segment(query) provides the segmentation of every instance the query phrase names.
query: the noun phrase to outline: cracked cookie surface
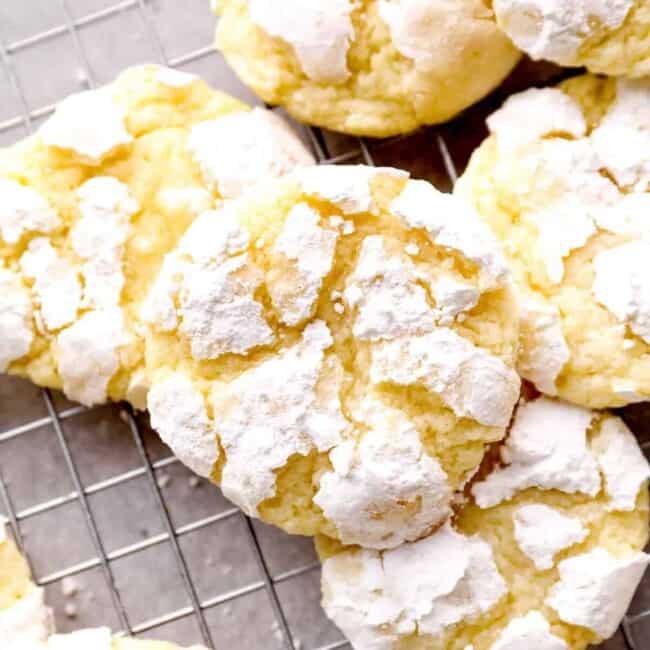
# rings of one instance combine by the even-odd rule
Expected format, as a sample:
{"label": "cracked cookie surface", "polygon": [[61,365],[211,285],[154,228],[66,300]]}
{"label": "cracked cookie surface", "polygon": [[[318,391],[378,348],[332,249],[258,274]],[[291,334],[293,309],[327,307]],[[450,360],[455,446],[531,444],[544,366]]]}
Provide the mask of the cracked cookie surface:
{"label": "cracked cookie surface", "polygon": [[391,547],[424,534],[448,515],[451,501],[480,464],[487,444],[502,437],[519,394],[519,379],[514,370],[518,331],[517,312],[507,269],[494,238],[468,205],[396,170],[364,167],[323,166],[303,169],[244,198],[200,215],[167,258],[144,306],[143,317],[148,324],[146,355],[152,386],[148,402],[153,425],[182,461],[220,484],[225,494],[246,512],[297,534],[321,533],[374,548]]}
{"label": "cracked cookie surface", "polygon": [[642,551],[648,539],[648,463],[631,432],[619,418],[543,397],[519,405],[507,441],[494,447],[492,456],[469,489],[464,503],[457,505],[453,519],[430,536],[383,552],[344,546],[321,537],[316,544],[323,563],[323,607],[358,650],[581,650],[614,634],[647,567],[650,557]]}
{"label": "cracked cookie surface", "polygon": [[500,241],[510,262],[521,302],[522,322],[520,373],[541,391],[592,408],[617,407],[650,399],[650,276],[648,262],[650,251],[650,164],[647,153],[650,142],[650,84],[645,80],[633,81],[582,76],[569,81],[556,88],[532,89],[511,98],[487,120],[492,134],[474,154],[455,191],[472,202]]}

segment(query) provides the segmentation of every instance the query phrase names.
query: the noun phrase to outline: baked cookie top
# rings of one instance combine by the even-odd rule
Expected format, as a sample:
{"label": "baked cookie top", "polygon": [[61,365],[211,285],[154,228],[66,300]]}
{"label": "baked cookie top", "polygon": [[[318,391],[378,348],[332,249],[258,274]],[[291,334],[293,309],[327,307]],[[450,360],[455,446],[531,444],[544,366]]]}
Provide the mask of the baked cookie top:
{"label": "baked cookie top", "polygon": [[495,239],[467,204],[397,170],[367,167],[325,166],[302,169],[252,195],[200,215],[165,261],[142,312],[149,327],[146,355],[152,388],[147,399],[153,425],[182,461],[203,476],[210,476],[243,511],[298,534],[320,533],[373,548],[387,548],[418,537],[447,517],[451,501],[480,465],[487,443],[502,438],[519,394],[519,379],[514,369],[518,332],[517,310],[506,267]]}
{"label": "baked cookie top", "polygon": [[631,432],[620,419],[543,397],[519,406],[507,442],[500,444],[471,487],[467,502],[458,508],[453,519],[428,537],[384,552],[355,548],[344,548],[321,537],[316,545],[323,560],[323,604],[326,611],[358,650],[524,650],[581,650],[614,634],[647,567],[650,557],[641,551],[648,540],[648,464]]}
{"label": "baked cookie top", "polygon": [[645,0],[575,0],[568,2],[561,0],[494,0],[493,7],[498,24],[519,48],[535,59],[545,59],[566,66],[585,66],[592,72],[618,76],[641,77],[650,75],[650,4]]}
{"label": "baked cookie top", "polygon": [[431,0],[217,0],[213,3],[218,14],[217,44],[242,80],[267,102],[283,106],[300,121],[352,134],[382,137],[411,131],[424,124],[438,123],[447,120],[494,89],[513,68],[520,56],[507,37],[497,28],[492,10],[483,0],[459,0],[443,3]]}
{"label": "baked cookie top", "polygon": [[264,109],[251,109],[231,97],[213,90],[194,75],[152,65],[128,70],[109,86],[73,95],[62,102],[34,136],[0,152],[0,371],[23,375],[43,386],[63,389],[68,397],[87,405],[126,398],[139,407],[144,404],[143,359],[137,318],[140,302],[157,273],[164,254],[171,249],[197,214],[241,193],[257,181],[314,161],[310,154],[279,118]]}
{"label": "baked cookie top", "polygon": [[592,408],[612,407],[650,400],[650,159],[650,82],[582,76],[555,88],[531,89],[509,99],[488,121],[491,135],[475,153],[455,192],[470,200],[501,241],[511,264],[522,305],[522,350],[519,363],[520,374],[534,383],[540,391]]}
{"label": "baked cookie top", "polygon": [[[44,601],[44,590],[34,585],[31,579],[28,566],[11,539],[7,536],[4,522],[0,517],[0,646],[5,650],[178,650],[176,645],[155,641],[144,641],[126,638],[113,638],[108,628],[87,629],[68,634],[54,634],[54,623],[52,613]],[[195,646],[192,650],[206,650]]]}

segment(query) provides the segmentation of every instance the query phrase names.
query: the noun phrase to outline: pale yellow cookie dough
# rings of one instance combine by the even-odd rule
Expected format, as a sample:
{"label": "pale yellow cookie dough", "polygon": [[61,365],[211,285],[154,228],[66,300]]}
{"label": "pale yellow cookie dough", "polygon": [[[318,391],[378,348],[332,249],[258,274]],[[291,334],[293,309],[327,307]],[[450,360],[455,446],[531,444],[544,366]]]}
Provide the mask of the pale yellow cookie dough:
{"label": "pale yellow cookie dough", "polygon": [[382,137],[409,132],[420,126],[446,121],[490,92],[505,78],[519,59],[519,53],[497,27],[489,4],[480,0],[458,0],[451,2],[436,0],[240,0],[218,0],[214,3],[218,14],[217,45],[242,80],[268,103],[280,105],[300,121],[355,135]]}
{"label": "pale yellow cookie dough", "polygon": [[[102,628],[82,630],[68,634],[55,634],[52,612],[44,603],[44,590],[34,585],[26,562],[11,539],[6,536],[4,522],[0,518],[0,646],[5,650],[180,650],[176,645],[164,642],[112,637],[108,629]],[[195,645],[191,650],[206,650]]]}
{"label": "pale yellow cookie dough", "polygon": [[495,450],[493,462],[485,464],[452,521],[425,539],[383,552],[343,547],[323,537],[316,541],[323,563],[323,604],[327,613],[349,638],[355,650],[581,650],[614,634],[646,569],[650,556],[641,552],[648,540],[648,464],[633,435],[618,418],[541,397],[519,408],[508,441]]}
{"label": "pale yellow cookie dough", "polygon": [[650,3],[645,0],[518,0],[494,0],[493,7],[499,25],[518,47],[535,59],[546,59],[565,66],[586,66],[591,72],[617,76],[642,77],[650,74]]}
{"label": "pale yellow cookie dough", "polygon": [[492,135],[477,149],[455,192],[471,201],[504,245],[520,295],[522,315],[520,373],[535,384],[539,390],[585,406],[603,408],[650,400],[650,143],[650,81],[606,80],[584,75],[555,88],[530,90],[512,97],[488,121]]}
{"label": "pale yellow cookie dough", "polygon": [[142,299],[155,277],[163,258],[198,214],[238,195],[258,181],[314,161],[310,153],[278,117],[262,108],[253,110],[229,96],[212,90],[196,76],[153,65],[130,69],[107,87],[74,95],[62,102],[34,136],[0,152],[0,372],[24,375],[39,385],[63,390],[69,398],[88,405],[124,398],[143,408],[147,389],[143,371],[143,350],[137,317]]}
{"label": "pale yellow cookie dough", "polygon": [[480,465],[487,443],[502,438],[519,392],[519,379],[513,369],[518,337],[517,313],[507,268],[494,238],[468,205],[396,170],[365,167],[321,166],[296,171],[286,178],[196,220],[165,262],[142,313],[150,328],[146,340],[146,358],[152,384],[148,404],[154,427],[184,463],[220,484],[225,494],[248,513],[297,534],[323,533],[349,542],[383,549],[420,536],[446,517],[455,494]]}

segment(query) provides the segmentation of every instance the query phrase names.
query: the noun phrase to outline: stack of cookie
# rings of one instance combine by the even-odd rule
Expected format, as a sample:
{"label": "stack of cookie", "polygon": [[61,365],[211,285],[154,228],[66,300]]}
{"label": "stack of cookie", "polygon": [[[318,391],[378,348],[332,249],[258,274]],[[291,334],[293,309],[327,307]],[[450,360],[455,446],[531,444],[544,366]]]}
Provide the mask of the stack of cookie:
{"label": "stack of cookie", "polygon": [[[89,405],[119,399],[149,410],[154,428],[185,464],[216,483],[243,511],[292,533],[315,536],[323,565],[323,605],[357,650],[581,650],[614,634],[647,567],[649,464],[625,423],[606,409],[650,400],[650,85],[650,6],[641,0],[560,2],[383,0],[218,0],[218,44],[239,75],[261,96],[308,123],[358,135],[386,136],[449,119],[496,87],[526,51],[530,56],[625,77],[576,76],[554,88],[531,89],[512,97],[487,120],[490,134],[449,196],[395,168],[316,166],[310,152],[277,116],[210,90],[195,77],[151,65],[128,71],[111,86],[66,99],[35,136],[0,154],[0,367]],[[0,611],[0,638],[21,635],[18,623]],[[19,560],[13,559],[25,594],[35,592]]]}

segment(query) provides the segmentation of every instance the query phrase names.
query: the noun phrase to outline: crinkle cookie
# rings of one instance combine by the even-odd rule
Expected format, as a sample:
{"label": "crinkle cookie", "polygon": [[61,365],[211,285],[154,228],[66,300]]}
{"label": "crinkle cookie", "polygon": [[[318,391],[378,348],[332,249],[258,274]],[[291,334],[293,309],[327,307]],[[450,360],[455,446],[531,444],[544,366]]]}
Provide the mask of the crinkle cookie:
{"label": "crinkle cookie", "polygon": [[650,4],[644,0],[494,0],[493,7],[498,24],[519,48],[535,59],[545,59],[566,66],[585,66],[592,72],[618,76],[642,77],[650,74]]}
{"label": "crinkle cookie", "polygon": [[619,418],[542,397],[519,406],[508,438],[471,488],[472,498],[458,509],[453,519],[427,538],[384,551],[342,547],[321,537],[317,545],[323,561],[323,606],[357,650],[579,650],[614,634],[650,561],[650,557],[641,551],[648,540],[648,464],[631,432]]}
{"label": "crinkle cookie", "polygon": [[489,3],[478,0],[456,0],[450,3],[433,0],[254,0],[214,0],[215,9],[220,16],[217,29],[217,44],[240,77],[267,102],[283,106],[300,121],[352,134],[380,137],[409,132],[422,125],[438,123],[449,119],[493,90],[513,68],[520,56],[507,37],[498,29]]}
{"label": "crinkle cookie", "polygon": [[602,80],[585,75],[556,88],[532,89],[511,98],[487,120],[492,134],[473,156],[467,171],[457,186],[457,194],[470,199],[501,241],[511,262],[522,305],[522,351],[519,362],[520,374],[534,383],[540,391],[592,408],[612,407],[650,400],[650,146],[650,81]]}
{"label": "crinkle cookie", "polygon": [[487,443],[502,438],[519,394],[519,379],[513,368],[518,336],[517,310],[506,266],[493,236],[468,205],[394,169],[325,166],[302,169],[246,198],[199,216],[166,260],[142,312],[151,329],[147,341],[147,365],[152,374],[148,404],[153,425],[181,460],[201,475],[212,478],[242,510],[297,534],[323,533],[347,542],[383,549],[422,536],[447,517],[451,500],[481,463]]}
{"label": "crinkle cookie", "polygon": [[[110,631],[106,628],[80,630],[70,634],[54,634],[54,623],[51,610],[44,603],[44,589],[35,586],[31,580],[29,568],[14,544],[6,535],[4,523],[0,517],[0,647],[4,650],[179,650],[173,644],[154,641],[143,641],[125,638],[112,638]],[[205,650],[195,646],[192,650]]]}
{"label": "crinkle cookie", "polygon": [[314,161],[311,156],[281,120],[268,111],[246,107],[235,99],[213,90],[195,76],[154,65],[128,70],[111,86],[74,95],[62,102],[34,136],[0,153],[0,371],[26,376],[39,385],[63,389],[69,398],[90,405],[110,399],[127,399],[140,408],[144,403],[143,347],[137,322],[138,306],[157,273],[164,254],[172,248],[196,215],[217,205],[224,198],[233,198],[257,181]]}

